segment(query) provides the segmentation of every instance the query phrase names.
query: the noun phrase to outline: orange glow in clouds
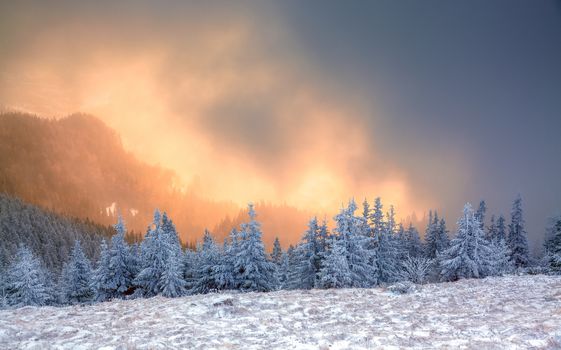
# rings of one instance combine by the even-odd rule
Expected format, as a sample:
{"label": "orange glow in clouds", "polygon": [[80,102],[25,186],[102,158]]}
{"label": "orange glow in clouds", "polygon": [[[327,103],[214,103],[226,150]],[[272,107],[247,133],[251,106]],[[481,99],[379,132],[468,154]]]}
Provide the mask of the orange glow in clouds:
{"label": "orange glow in clouds", "polygon": [[[19,77],[25,84],[12,86],[7,99],[16,105],[41,114],[62,116],[77,111],[95,114],[120,133],[126,147],[140,158],[175,170],[183,180],[185,188],[191,185],[199,194],[216,200],[232,200],[242,205],[250,201],[262,200],[292,205],[298,208],[331,215],[353,196],[361,203],[366,195],[371,202],[375,196],[381,196],[386,204],[394,204],[401,215],[406,216],[417,210],[419,214],[428,204],[410,196],[410,180],[394,165],[385,163],[381,169],[361,166],[375,163],[379,156],[373,148],[365,127],[352,117],[358,113],[376,113],[364,108],[345,104],[345,95],[334,98],[323,89],[321,77],[306,72],[305,58],[295,58],[291,61],[268,54],[253,46],[256,40],[247,24],[237,23],[224,31],[207,28],[175,42],[146,41],[141,50],[126,47],[107,50],[93,38],[89,38],[88,55],[67,58],[73,62],[66,62],[64,42],[57,39],[57,34],[46,35],[32,45],[27,59],[14,64],[13,71],[26,72],[24,77]],[[232,127],[243,122],[244,128],[238,130]],[[245,107],[251,117],[246,120]]]}

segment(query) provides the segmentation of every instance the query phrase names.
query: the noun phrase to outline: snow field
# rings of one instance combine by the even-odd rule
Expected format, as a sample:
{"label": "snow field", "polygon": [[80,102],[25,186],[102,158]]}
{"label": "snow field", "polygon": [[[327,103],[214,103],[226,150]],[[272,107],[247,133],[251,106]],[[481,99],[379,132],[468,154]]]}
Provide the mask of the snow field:
{"label": "snow field", "polygon": [[5,349],[99,349],[293,349],[540,349],[561,349],[561,276],[509,276],[507,277],[466,280],[450,283],[423,285],[416,293],[396,295],[382,288],[366,289],[341,289],[255,293],[229,293],[198,295],[172,299],[161,297],[123,301],[119,300],[87,306],[57,307],[29,307],[0,311],[0,348]]}

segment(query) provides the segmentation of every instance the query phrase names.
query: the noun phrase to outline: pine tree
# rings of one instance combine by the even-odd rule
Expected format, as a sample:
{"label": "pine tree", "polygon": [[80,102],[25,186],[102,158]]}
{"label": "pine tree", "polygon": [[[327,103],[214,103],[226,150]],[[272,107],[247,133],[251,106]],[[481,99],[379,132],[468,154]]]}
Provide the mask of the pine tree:
{"label": "pine tree", "polygon": [[160,284],[160,280],[167,263],[167,248],[161,224],[161,213],[156,209],[154,216],[153,224],[149,228],[141,245],[141,266],[140,271],[134,280],[134,284],[138,287],[136,293],[148,297],[157,295],[161,293]]}
{"label": "pine tree", "polygon": [[183,278],[182,263],[183,256],[180,241],[173,221],[172,221],[164,211],[162,218],[162,236],[165,260],[165,262],[161,276],[157,286],[163,296],[168,297],[178,297],[184,295],[186,292],[186,282]]}
{"label": "pine tree", "polygon": [[249,203],[248,211],[250,222],[242,224],[240,233],[239,248],[234,264],[235,268],[235,279],[238,284],[238,288],[242,291],[260,291],[264,292],[274,290],[278,286],[278,282],[276,278],[276,265],[267,260],[262,239],[260,224],[256,219],[256,214],[253,205]]}
{"label": "pine tree", "polygon": [[62,299],[64,303],[74,304],[90,302],[94,296],[94,290],[92,286],[92,273],[91,264],[83,252],[79,240],[76,239],[74,247],[70,255],[69,261],[65,265],[62,276],[63,276],[62,288]]}
{"label": "pine tree", "polygon": [[547,233],[546,240],[544,244],[545,251],[545,255],[547,266],[550,272],[556,274],[561,274],[561,217],[558,217],[553,220],[552,226],[548,228]]}
{"label": "pine tree", "polygon": [[516,268],[523,267],[527,267],[529,264],[529,251],[525,228],[525,223],[523,218],[522,201],[520,195],[514,201],[511,213],[511,223],[509,226],[508,245],[511,252],[511,258]]}
{"label": "pine tree", "polygon": [[8,271],[7,284],[8,298],[9,304],[16,307],[29,305],[36,306],[41,306],[46,305],[50,302],[52,297],[48,285],[47,274],[39,259],[34,256],[30,249],[22,245],[20,245],[16,253],[15,259]]}
{"label": "pine tree", "polygon": [[395,235],[395,215],[393,206],[390,206],[390,210],[386,216],[388,221],[385,224],[384,230],[378,236],[376,248],[376,256],[377,268],[379,275],[379,281],[385,283],[394,282],[400,279],[400,258],[401,254],[400,249],[400,243]]}
{"label": "pine tree", "polygon": [[119,214],[118,221],[114,226],[116,233],[111,240],[111,247],[109,250],[109,261],[107,285],[109,286],[109,294],[110,298],[124,298],[126,294],[128,294],[133,286],[134,274],[134,262],[128,245],[125,240],[126,227],[122,218]]}
{"label": "pine tree", "polygon": [[331,249],[328,250],[326,256],[319,274],[318,287],[323,288],[344,288],[353,286],[352,275],[347,261],[346,254],[347,256],[345,241],[341,239],[331,238]]}
{"label": "pine tree", "polygon": [[486,236],[486,238],[490,241],[495,239],[497,235],[497,226],[495,221],[495,215],[492,215],[490,219],[490,223],[487,229]]}
{"label": "pine tree", "polygon": [[485,220],[486,211],[487,209],[486,204],[484,200],[481,200],[479,204],[479,206],[475,214],[475,218],[480,222],[481,228],[483,230],[484,230]]}
{"label": "pine tree", "polygon": [[501,276],[508,273],[512,272],[513,268],[513,264],[510,258],[510,252],[506,243],[503,239],[495,239],[497,238],[491,240],[489,245],[491,252],[489,259],[490,266],[488,268],[487,274],[494,276]]}
{"label": "pine tree", "polygon": [[322,256],[320,254],[320,249],[317,240],[319,233],[319,228],[317,218],[314,217],[309,221],[308,228],[303,236],[301,244],[298,245],[294,252],[294,264],[291,271],[287,285],[292,289],[312,289],[317,283],[318,276],[321,265]]}
{"label": "pine tree", "polygon": [[454,280],[462,278],[475,278],[484,277],[490,266],[490,256],[492,252],[481,228],[479,221],[476,219],[471,205],[468,203],[464,206],[463,215],[458,222],[458,231],[456,237],[452,240],[448,249],[443,252],[440,258],[441,272],[442,279],[447,280]]}
{"label": "pine tree", "polygon": [[195,282],[191,292],[202,294],[219,290],[219,284],[215,277],[215,269],[221,259],[219,249],[209,231],[205,229],[202,246],[201,244],[197,252],[198,256],[198,260],[195,269]]}
{"label": "pine tree", "polygon": [[498,241],[502,240],[506,242],[507,242],[506,225],[505,223],[506,221],[503,215],[499,215],[498,220],[497,218],[495,229],[496,231],[494,239]]}
{"label": "pine tree", "polygon": [[371,210],[370,215],[371,236],[377,240],[382,233],[385,225],[383,221],[384,217],[383,212],[383,206],[380,197],[375,198],[374,208]]}
{"label": "pine tree", "polygon": [[106,241],[102,240],[101,244],[100,253],[96,268],[93,273],[92,281],[92,285],[94,292],[94,300],[100,302],[105,301],[110,299],[112,294],[112,289],[109,282],[110,277],[109,266],[110,261],[110,257]]}
{"label": "pine tree", "polygon": [[278,237],[275,237],[275,239],[273,245],[273,249],[271,255],[271,260],[278,265],[282,264],[281,263],[282,254],[282,250]]}
{"label": "pine tree", "polygon": [[288,254],[286,252],[282,253],[281,262],[277,270],[277,276],[280,289],[287,289],[289,288],[287,284],[290,269],[289,258]]}
{"label": "pine tree", "polygon": [[448,247],[449,241],[447,233],[446,225],[444,219],[439,219],[437,212],[435,210],[434,215],[430,215],[431,219],[432,219],[427,226],[425,237],[426,244],[425,245],[425,256],[429,259],[436,260],[438,255],[444,251]]}
{"label": "pine tree", "polygon": [[371,240],[362,229],[364,226],[364,218],[355,216],[356,206],[354,200],[351,200],[347,208],[343,208],[336,217],[335,215],[337,239],[343,241],[345,248],[343,251],[346,255],[347,263],[350,273],[352,287],[369,287],[378,284],[378,275],[376,251],[367,249],[370,244]]}
{"label": "pine tree", "polygon": [[423,257],[423,247],[421,239],[417,230],[414,226],[410,223],[409,227],[406,232],[406,236],[408,252],[408,255],[412,257]]}

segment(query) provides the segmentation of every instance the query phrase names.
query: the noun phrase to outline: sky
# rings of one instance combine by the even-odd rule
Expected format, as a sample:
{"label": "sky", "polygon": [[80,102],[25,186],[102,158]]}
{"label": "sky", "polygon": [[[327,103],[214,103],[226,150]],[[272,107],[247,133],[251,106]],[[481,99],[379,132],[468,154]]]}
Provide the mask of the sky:
{"label": "sky", "polygon": [[261,200],[283,203],[318,212],[334,212],[352,196],[359,201],[379,196],[396,207],[400,217],[424,215],[432,207],[455,223],[464,203],[486,199],[490,213],[509,215],[512,200],[520,193],[523,197],[529,233],[533,242],[542,237],[546,218],[561,211],[561,2],[557,1],[439,1],[214,1],[196,2],[174,1],[21,1],[0,3],[0,105],[58,118],[74,112],[93,113],[119,132],[126,147],[142,159],[174,169],[189,187],[212,199],[231,200],[241,204]]}

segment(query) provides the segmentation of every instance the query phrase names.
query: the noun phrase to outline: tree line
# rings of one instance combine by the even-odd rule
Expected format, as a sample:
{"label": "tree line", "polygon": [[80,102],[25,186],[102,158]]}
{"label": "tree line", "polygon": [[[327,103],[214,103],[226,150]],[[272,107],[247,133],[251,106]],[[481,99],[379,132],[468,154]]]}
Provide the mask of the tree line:
{"label": "tree line", "polygon": [[384,214],[381,198],[376,198],[372,206],[365,200],[360,213],[354,199],[334,217],[334,227],[331,231],[325,220],[311,219],[301,241],[285,251],[276,239],[271,254],[266,253],[262,240],[262,230],[252,203],[248,208],[248,220],[233,230],[220,245],[207,230],[195,249],[182,249],[175,225],[168,215],[157,210],[142,242],[129,244],[125,239],[126,227],[120,216],[109,244],[104,240],[100,243],[99,254],[94,267],[84,252],[81,241],[77,239],[59,274],[50,272],[28,246],[20,245],[10,264],[0,273],[0,289],[2,307],[16,307],[26,305],[68,305],[161,295],[171,297],[228,290],[266,292],[281,289],[340,288],[366,288],[406,281],[417,283],[449,281],[465,278],[481,278],[541,268],[540,272],[561,273],[561,218],[555,219],[548,229],[548,235],[544,247],[545,254],[541,260],[532,259],[529,253],[522,208],[522,201],[519,196],[513,203],[509,225],[503,216],[491,217],[489,226],[485,227],[486,206],[483,200],[475,211],[469,203],[465,205],[454,235],[450,237],[444,219],[431,211],[423,240],[415,227],[396,223],[393,206]]}

